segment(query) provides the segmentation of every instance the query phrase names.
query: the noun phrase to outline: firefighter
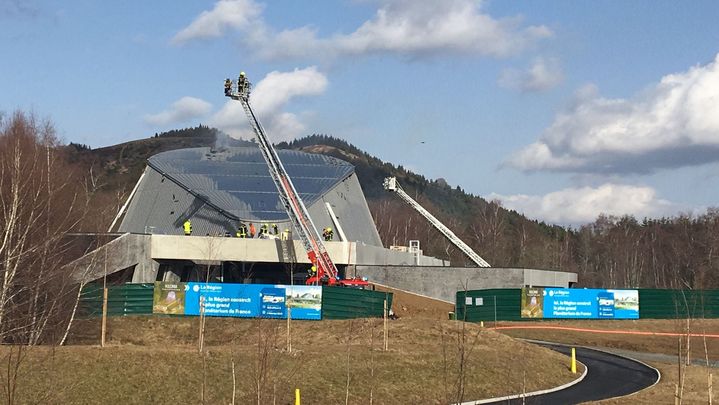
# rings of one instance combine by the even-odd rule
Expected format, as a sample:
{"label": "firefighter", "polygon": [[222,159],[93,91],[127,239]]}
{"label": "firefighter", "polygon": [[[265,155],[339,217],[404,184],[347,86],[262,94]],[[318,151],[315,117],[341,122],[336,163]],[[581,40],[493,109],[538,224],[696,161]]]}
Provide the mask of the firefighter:
{"label": "firefighter", "polygon": [[236,236],[239,238],[246,238],[247,236],[247,228],[246,224],[242,223],[239,227]]}
{"label": "firefighter", "polygon": [[183,228],[185,236],[190,236],[192,231],[192,227],[190,219],[188,219],[184,222],[183,227]]}
{"label": "firefighter", "polygon": [[315,275],[316,273],[316,269],[317,269],[315,265],[312,265],[309,271],[309,276],[311,277]]}
{"label": "firefighter", "polygon": [[290,232],[289,229],[286,228],[282,233],[281,238],[283,240],[289,240],[289,236]]}
{"label": "firefighter", "polygon": [[279,234],[278,229],[278,227],[274,222],[271,226],[273,233],[273,235],[277,235]]}
{"label": "firefighter", "polygon": [[225,80],[224,87],[225,95],[228,96],[230,95],[232,86],[232,82],[229,78]]}
{"label": "firefighter", "polygon": [[331,227],[328,227],[323,230],[323,234],[322,235],[325,241],[331,241],[333,238],[333,232]]}
{"label": "firefighter", "polygon": [[260,228],[260,237],[266,237],[268,233],[268,225],[265,223],[263,223]]}
{"label": "firefighter", "polygon": [[249,234],[250,238],[254,238],[256,233],[256,229],[253,223],[250,223],[249,232]]}
{"label": "firefighter", "polygon": [[241,72],[238,79],[238,91],[241,95],[244,94],[247,82],[247,78],[246,77],[245,72]]}

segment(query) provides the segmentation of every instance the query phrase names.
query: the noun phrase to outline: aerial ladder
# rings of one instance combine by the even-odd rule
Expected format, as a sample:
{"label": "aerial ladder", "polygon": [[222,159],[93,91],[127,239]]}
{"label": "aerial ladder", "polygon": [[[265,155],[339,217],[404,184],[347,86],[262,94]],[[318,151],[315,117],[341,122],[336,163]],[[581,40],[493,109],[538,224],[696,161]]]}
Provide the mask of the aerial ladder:
{"label": "aerial ladder", "polygon": [[481,257],[458,237],[447,227],[407,194],[400,186],[395,177],[389,177],[384,180],[383,185],[386,190],[395,192],[402,199],[423,216],[451,242],[471,259],[479,267],[490,267],[492,266]]}
{"label": "aerial ladder", "polygon": [[296,233],[303,245],[314,270],[305,282],[309,285],[334,285],[361,288],[369,285],[366,280],[355,278],[338,279],[338,269],[331,259],[309,214],[272,144],[266,135],[264,130],[249,104],[251,84],[243,71],[239,76],[236,84],[230,79],[225,80],[224,88],[225,96],[240,102],[249,120],[251,126],[257,138],[261,152],[268,165],[270,175],[277,188],[281,202],[285,208],[289,218],[297,232]]}

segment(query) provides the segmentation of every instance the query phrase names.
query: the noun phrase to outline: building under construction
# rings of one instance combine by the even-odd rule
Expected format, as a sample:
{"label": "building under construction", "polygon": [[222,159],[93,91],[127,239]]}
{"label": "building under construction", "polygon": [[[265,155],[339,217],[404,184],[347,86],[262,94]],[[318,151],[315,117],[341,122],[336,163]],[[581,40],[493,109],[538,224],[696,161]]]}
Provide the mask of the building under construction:
{"label": "building under construction", "polygon": [[[105,277],[121,282],[188,281],[203,281],[241,283],[276,283],[303,282],[311,265],[300,242],[294,237],[292,226],[258,147],[233,147],[221,149],[199,148],[175,150],[152,156],[111,230],[118,236],[107,244],[74,262],[76,278],[87,281]],[[358,275],[379,283],[452,301],[450,294],[463,288],[461,284],[469,279],[471,288],[514,287],[525,285],[567,286],[577,281],[574,273],[524,269],[451,268],[447,261],[423,255],[420,249],[392,250],[383,246],[352,165],[336,158],[290,150],[279,150],[279,155],[305,203],[315,225],[319,228],[331,227],[335,231],[333,240],[324,243],[341,276]],[[267,224],[269,238],[238,238],[239,223],[253,224],[257,230]],[[273,223],[280,233],[289,230],[289,241],[273,235]],[[192,235],[184,236],[183,223],[189,219],[192,225]]]}
{"label": "building under construction", "polygon": [[[398,194],[481,268],[451,268],[444,260],[424,256],[416,243],[407,251],[388,249],[383,247],[352,165],[335,158],[295,151],[277,151],[266,136],[249,103],[251,85],[242,72],[236,82],[226,79],[224,89],[225,95],[241,103],[258,141],[257,147],[197,148],[164,152],[151,157],[145,170],[110,227],[110,231],[118,231],[119,237],[70,264],[77,279],[86,282],[100,278],[137,283],[160,281],[193,281],[243,283],[318,283],[363,288],[369,281],[452,302],[457,290],[499,287],[546,286],[567,287],[576,281],[576,274],[528,269],[494,269],[450,230],[401,190],[394,179],[389,179],[384,186]],[[317,228],[337,230],[331,240],[321,241]]]}

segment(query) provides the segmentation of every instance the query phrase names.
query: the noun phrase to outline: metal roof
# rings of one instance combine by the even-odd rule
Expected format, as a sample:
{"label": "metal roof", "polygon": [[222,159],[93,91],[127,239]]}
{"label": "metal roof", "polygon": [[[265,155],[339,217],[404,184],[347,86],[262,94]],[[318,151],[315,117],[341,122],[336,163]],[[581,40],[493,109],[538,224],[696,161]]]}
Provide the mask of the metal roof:
{"label": "metal roof", "polygon": [[[280,202],[276,187],[272,180],[266,163],[258,147],[233,147],[216,150],[206,147],[176,150],[160,153],[148,159],[149,166],[210,206],[225,212],[226,216],[244,220],[260,218],[267,221],[287,219],[287,214]],[[354,173],[354,168],[351,164],[332,157],[289,150],[279,150],[278,154],[291,179],[304,202],[308,206],[320,199],[327,191]]]}

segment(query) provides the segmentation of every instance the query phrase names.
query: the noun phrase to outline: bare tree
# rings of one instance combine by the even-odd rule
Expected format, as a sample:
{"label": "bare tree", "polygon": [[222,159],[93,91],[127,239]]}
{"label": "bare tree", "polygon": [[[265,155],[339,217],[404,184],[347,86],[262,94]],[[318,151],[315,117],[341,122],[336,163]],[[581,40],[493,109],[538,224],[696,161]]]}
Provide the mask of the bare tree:
{"label": "bare tree", "polygon": [[68,261],[69,243],[65,235],[79,224],[89,204],[89,193],[83,189],[84,182],[79,170],[65,160],[51,124],[38,122],[34,117],[17,112],[8,120],[0,124],[0,341],[29,344],[36,344],[64,328],[66,306],[62,304],[72,289],[68,271],[62,271],[62,265]]}

